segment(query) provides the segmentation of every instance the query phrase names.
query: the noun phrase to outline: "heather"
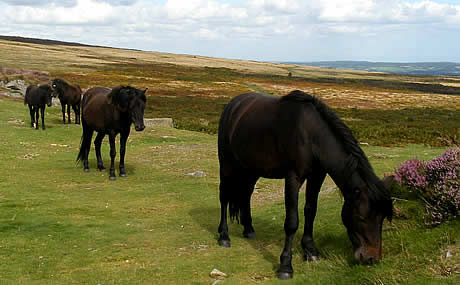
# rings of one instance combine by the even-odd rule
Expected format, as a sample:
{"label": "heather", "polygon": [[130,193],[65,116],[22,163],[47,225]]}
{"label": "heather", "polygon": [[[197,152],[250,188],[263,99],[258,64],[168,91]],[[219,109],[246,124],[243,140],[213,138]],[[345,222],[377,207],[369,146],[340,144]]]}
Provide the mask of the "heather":
{"label": "heather", "polygon": [[425,224],[431,226],[436,226],[442,223],[452,221],[458,217],[460,208],[460,190],[459,183],[460,161],[460,148],[450,148],[442,154],[429,161],[424,161],[417,158],[412,159],[400,164],[395,174],[395,179],[403,186],[406,193],[401,193],[405,198],[410,197],[416,197],[422,200],[425,205]]}

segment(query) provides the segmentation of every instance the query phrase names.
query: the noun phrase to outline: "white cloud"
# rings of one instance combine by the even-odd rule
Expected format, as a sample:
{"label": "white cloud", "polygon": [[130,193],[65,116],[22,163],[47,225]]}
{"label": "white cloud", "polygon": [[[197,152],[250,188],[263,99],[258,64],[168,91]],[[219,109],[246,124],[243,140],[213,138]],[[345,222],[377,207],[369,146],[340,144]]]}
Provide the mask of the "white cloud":
{"label": "white cloud", "polygon": [[[416,34],[426,30],[460,30],[460,5],[441,4],[434,1],[423,0],[417,1],[394,0],[250,0],[237,2],[221,0],[170,0],[162,1],[140,0],[53,0],[49,1],[37,0],[0,0],[0,33],[5,34],[42,37],[114,46],[120,44],[124,47],[134,48],[163,49],[172,52],[199,51],[199,46],[213,42],[217,45],[226,46],[231,53],[233,46],[264,41],[267,46],[283,45],[283,41],[304,42],[309,46],[314,40],[327,39],[333,42],[341,37],[346,37],[350,40],[377,37],[398,33]],[[232,57],[244,57],[238,55]]]}
{"label": "white cloud", "polygon": [[75,6],[67,7],[47,7],[34,7],[26,6],[18,8],[11,6],[6,7],[3,11],[4,16],[8,21],[19,24],[31,24],[54,25],[79,25],[102,24],[106,23],[112,20],[111,18],[113,9],[111,5],[101,2],[96,2],[89,0],[78,0],[78,2]]}

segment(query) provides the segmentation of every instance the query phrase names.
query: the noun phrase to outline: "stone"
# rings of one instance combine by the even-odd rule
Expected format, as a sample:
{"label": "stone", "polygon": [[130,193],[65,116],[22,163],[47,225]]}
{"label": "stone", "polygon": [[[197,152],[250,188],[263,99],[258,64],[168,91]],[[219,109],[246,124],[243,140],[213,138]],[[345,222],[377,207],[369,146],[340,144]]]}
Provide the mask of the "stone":
{"label": "stone", "polygon": [[174,127],[173,120],[172,118],[144,118],[144,124],[147,126],[164,126],[173,128]]}
{"label": "stone", "polygon": [[222,272],[217,269],[213,269],[210,273],[210,277],[218,279],[224,279],[228,277],[228,275],[227,274]]}
{"label": "stone", "polygon": [[194,172],[185,174],[188,176],[201,177],[205,177],[206,175],[206,173],[202,171],[198,171]]}

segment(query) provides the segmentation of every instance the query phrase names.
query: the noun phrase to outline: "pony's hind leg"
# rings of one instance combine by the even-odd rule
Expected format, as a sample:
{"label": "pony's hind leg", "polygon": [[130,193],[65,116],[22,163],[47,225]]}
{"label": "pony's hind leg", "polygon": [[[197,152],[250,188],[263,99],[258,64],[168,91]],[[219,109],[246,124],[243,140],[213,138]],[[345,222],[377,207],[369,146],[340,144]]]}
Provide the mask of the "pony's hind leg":
{"label": "pony's hind leg", "polygon": [[105,136],[105,133],[101,132],[98,132],[96,137],[94,141],[96,157],[97,159],[97,166],[100,171],[105,171],[105,167],[104,167],[101,155],[101,145],[103,140]]}
{"label": "pony's hind leg", "polygon": [[39,128],[39,108],[37,107],[34,108],[35,116],[35,129],[38,130]]}
{"label": "pony's hind leg", "polygon": [[306,202],[304,210],[305,219],[304,232],[301,243],[303,249],[304,255],[305,260],[310,261],[317,261],[319,258],[319,253],[314,244],[313,235],[313,226],[317,210],[318,195],[326,175],[326,172],[322,171],[318,166],[313,168],[317,170],[307,179],[306,194]]}
{"label": "pony's hind leg", "polygon": [[28,104],[31,120],[31,127],[34,128],[35,126],[35,118],[34,118],[35,116],[33,106],[29,104],[29,106]]}
{"label": "pony's hind leg", "polygon": [[218,242],[220,246],[225,247],[230,247],[231,244],[228,232],[227,212],[229,203],[229,191],[231,191],[231,179],[226,179],[221,177],[219,188],[219,196],[221,208],[221,216],[220,223],[218,229],[219,237]]}
{"label": "pony's hind leg", "polygon": [[237,185],[241,188],[237,190],[242,192],[242,197],[240,215],[241,219],[241,223],[244,228],[243,235],[245,238],[252,239],[256,238],[255,231],[252,224],[251,207],[250,203],[251,201],[251,197],[253,193],[255,185],[258,179],[258,178],[249,177],[243,180],[242,181],[241,185]]}
{"label": "pony's hind leg", "polygon": [[78,155],[77,160],[81,160],[83,161],[84,169],[85,172],[89,172],[89,169],[88,158],[90,150],[93,133],[93,130],[91,129],[84,123],[83,126],[82,143],[81,141],[80,151]]}
{"label": "pony's hind leg", "polygon": [[77,104],[72,105],[73,111],[74,109],[75,117],[75,124],[80,124],[80,106],[77,102]]}
{"label": "pony's hind leg", "polygon": [[44,120],[45,114],[44,110],[45,112],[45,106],[44,106],[40,108],[41,114],[42,125],[42,129],[45,130],[45,122]]}

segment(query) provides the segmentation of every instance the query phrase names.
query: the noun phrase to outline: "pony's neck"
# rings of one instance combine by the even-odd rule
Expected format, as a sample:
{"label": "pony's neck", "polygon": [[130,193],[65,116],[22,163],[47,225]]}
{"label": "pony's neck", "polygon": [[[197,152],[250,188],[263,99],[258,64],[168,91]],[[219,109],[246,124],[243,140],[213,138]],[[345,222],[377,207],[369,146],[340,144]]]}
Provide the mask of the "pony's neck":
{"label": "pony's neck", "polygon": [[321,165],[326,171],[333,180],[338,187],[343,191],[345,190],[347,184],[351,178],[351,176],[356,165],[350,164],[350,155],[344,150],[343,146],[339,144],[336,140],[331,140],[327,142],[323,141],[319,147],[320,151],[319,157],[319,161]]}

